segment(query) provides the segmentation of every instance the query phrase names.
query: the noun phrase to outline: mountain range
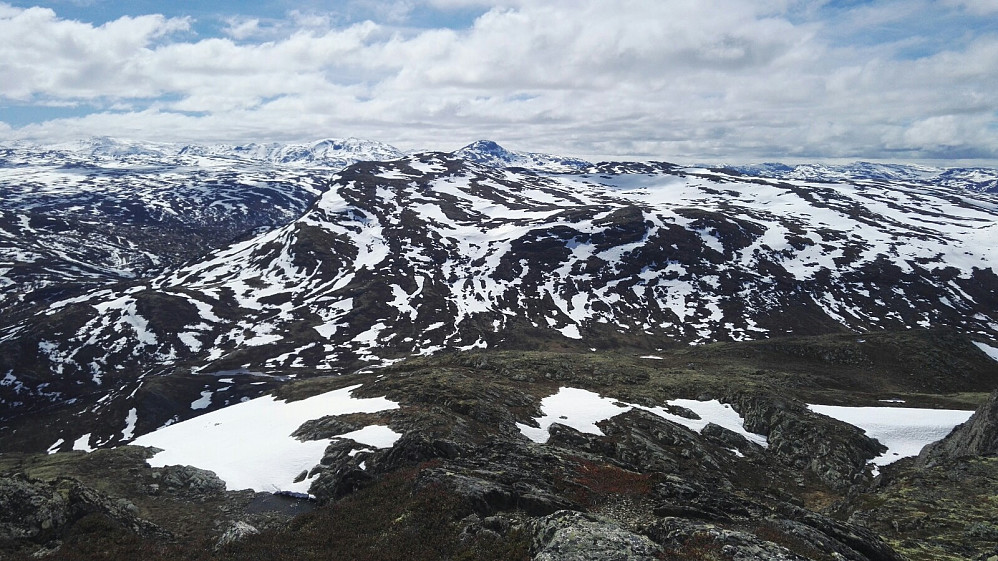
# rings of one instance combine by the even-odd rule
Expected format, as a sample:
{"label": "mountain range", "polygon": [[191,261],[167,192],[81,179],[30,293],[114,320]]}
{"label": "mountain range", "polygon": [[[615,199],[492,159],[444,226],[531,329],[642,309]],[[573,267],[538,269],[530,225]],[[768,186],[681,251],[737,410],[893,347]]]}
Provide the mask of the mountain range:
{"label": "mountain range", "polygon": [[[306,144],[192,145],[130,143],[98,138],[58,146],[0,145],[0,423],[0,451],[36,453],[115,448],[175,424],[292,388],[364,380],[368,394],[427,366],[514,373],[533,384],[548,367],[548,393],[565,381],[586,385],[578,368],[558,366],[609,354],[645,373],[647,363],[663,362],[642,380],[681,375],[681,398],[717,398],[733,407],[773,443],[776,414],[744,394],[746,388],[794,387],[795,399],[817,399],[808,379],[845,401],[991,391],[998,379],[998,259],[998,170],[859,163],[848,165],[682,165],[663,162],[600,162],[509,150],[484,140],[452,152],[405,152],[373,141],[328,139]],[[514,396],[505,385],[493,389],[513,413],[493,413],[499,426],[536,423],[542,395]],[[723,365],[729,379],[705,381],[693,365],[716,353],[740,357],[758,375]],[[817,479],[837,490],[859,476],[875,449],[856,443],[864,456],[830,474],[815,467]],[[801,375],[771,380],[775,354],[804,362]],[[907,367],[896,353],[886,360],[866,343],[921,357]],[[660,394],[637,394],[631,408],[665,406]],[[814,371],[813,361],[845,367],[849,375]],[[536,372],[520,363],[519,353],[541,353]],[[406,386],[397,403],[437,390]],[[864,370],[884,378],[877,391],[861,381]],[[615,389],[629,375],[609,365]],[[416,427],[412,416],[394,426]],[[922,357],[920,344],[939,351]]]}

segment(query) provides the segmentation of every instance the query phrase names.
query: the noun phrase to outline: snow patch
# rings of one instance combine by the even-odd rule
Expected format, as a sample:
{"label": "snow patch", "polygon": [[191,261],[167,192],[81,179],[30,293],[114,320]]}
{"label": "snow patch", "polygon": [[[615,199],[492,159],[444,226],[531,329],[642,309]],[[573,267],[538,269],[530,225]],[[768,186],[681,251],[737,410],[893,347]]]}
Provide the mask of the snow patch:
{"label": "snow patch", "polygon": [[834,418],[855,426],[865,431],[868,436],[877,440],[889,448],[887,452],[870,461],[876,466],[888,465],[904,457],[916,456],[924,446],[942,439],[950,433],[954,427],[967,421],[974,411],[891,407],[854,407],[819,405],[807,405],[811,411]]}
{"label": "snow patch", "polygon": [[981,342],[974,342],[975,345],[984,352],[992,359],[998,361],[998,348]]}
{"label": "snow patch", "polygon": [[131,408],[128,413],[126,419],[126,427],[122,434],[122,441],[128,441],[133,438],[137,420],[137,408]]}
{"label": "snow patch", "polygon": [[201,392],[201,397],[198,399],[192,402],[190,406],[192,410],[197,410],[206,409],[211,403],[211,399],[214,392],[206,390]]}
{"label": "snow patch", "polygon": [[94,449],[89,446],[89,444],[91,433],[87,433],[82,436],[75,441],[74,441],[72,449],[78,451],[90,452]]}
{"label": "snow patch", "polygon": [[704,401],[681,399],[671,400],[666,404],[691,409],[701,419],[690,419],[673,414],[661,407],[651,408],[623,402],[581,389],[562,387],[557,393],[542,400],[541,409],[545,415],[537,419],[538,428],[516,423],[521,433],[534,442],[545,443],[549,437],[548,428],[556,422],[588,434],[603,435],[596,423],[635,409],[642,409],[698,432],[711,422],[738,433],[755,443],[767,447],[768,443],[764,436],[748,432],[744,429],[742,417],[729,406],[716,400]]}
{"label": "snow patch", "polygon": [[[159,429],[136,439],[133,444],[164,449],[148,461],[154,467],[177,464],[194,466],[213,471],[225,481],[229,490],[248,489],[265,492],[285,491],[307,493],[310,481],[293,482],[302,471],[309,470],[318,463],[330,441],[326,440],[302,442],[290,436],[303,422],[327,415],[354,413],[370,413],[398,408],[398,404],[385,398],[353,398],[350,393],[359,386],[352,386],[294,402],[282,402],[271,396],[257,398]],[[339,436],[348,437],[366,445],[379,447],[393,442],[399,436],[385,427],[369,428]]]}

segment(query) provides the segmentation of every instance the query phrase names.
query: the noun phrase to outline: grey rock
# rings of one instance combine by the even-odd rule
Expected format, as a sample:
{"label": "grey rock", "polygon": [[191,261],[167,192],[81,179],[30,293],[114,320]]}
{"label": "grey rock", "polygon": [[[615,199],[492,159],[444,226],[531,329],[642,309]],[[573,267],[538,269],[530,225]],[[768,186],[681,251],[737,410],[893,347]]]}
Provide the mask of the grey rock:
{"label": "grey rock", "polygon": [[89,515],[100,515],[115,521],[120,526],[141,535],[167,535],[159,527],[137,516],[138,508],[127,500],[111,498],[72,479],[62,479],[50,482],[35,481],[20,475],[10,477],[0,477],[0,542],[21,541],[26,540],[40,544],[52,543],[77,521]]}
{"label": "grey rock", "polygon": [[173,465],[155,469],[154,473],[159,481],[159,492],[183,497],[196,500],[204,500],[225,491],[226,487],[225,482],[218,477],[214,472],[190,466]]}
{"label": "grey rock", "polygon": [[931,467],[939,464],[945,460],[971,456],[985,456],[998,454],[998,391],[994,391],[982,406],[978,408],[968,421],[954,428],[952,432],[942,440],[925,446],[920,453],[915,462],[917,467]]}
{"label": "grey rock", "polygon": [[609,520],[583,513],[572,511],[560,511],[533,521],[533,535],[532,552],[534,561],[651,561],[661,558],[662,548],[646,537],[632,532]]}
{"label": "grey rock", "polygon": [[840,421],[811,412],[801,403],[772,396],[741,394],[731,400],[732,406],[743,416],[746,430],[767,436],[769,443],[767,453],[790,468],[809,470],[825,483],[836,490],[844,491],[862,480],[869,460],[886,451],[886,447],[866,435],[861,429]]}
{"label": "grey rock", "polygon": [[242,541],[248,537],[260,533],[258,529],[251,525],[243,521],[237,521],[228,528],[222,535],[216,543],[215,548],[217,550],[221,549],[227,545]]}
{"label": "grey rock", "polygon": [[0,543],[17,539],[40,539],[66,524],[69,514],[68,498],[60,494],[50,485],[29,480],[21,476],[0,478]]}

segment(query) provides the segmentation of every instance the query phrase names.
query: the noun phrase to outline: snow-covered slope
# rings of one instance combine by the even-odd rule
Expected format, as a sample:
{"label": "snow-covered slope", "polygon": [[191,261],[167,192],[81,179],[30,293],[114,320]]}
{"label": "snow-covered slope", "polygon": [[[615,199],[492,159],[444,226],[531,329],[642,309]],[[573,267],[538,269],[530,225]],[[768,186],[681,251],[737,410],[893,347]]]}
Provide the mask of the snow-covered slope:
{"label": "snow-covered slope", "polygon": [[279,143],[235,145],[187,145],[178,150],[178,156],[205,156],[221,158],[251,160],[291,166],[326,167],[339,169],[360,161],[379,161],[395,159],[404,156],[402,152],[392,146],[379,142],[350,138],[348,139],[325,139],[309,143],[299,143],[285,144]]}
{"label": "snow-covered slope", "polygon": [[538,171],[561,173],[569,173],[582,171],[592,167],[591,163],[580,159],[556,156],[547,154],[522,152],[508,150],[493,141],[487,140],[479,140],[454,152],[453,155],[470,162],[488,166],[504,168],[523,168]]}
{"label": "snow-covered slope", "polygon": [[358,161],[395,159],[403,153],[383,143],[353,139],[317,141],[309,144],[186,145],[127,142],[102,137],[51,146],[16,144],[0,147],[0,289],[0,302],[6,309],[61,295],[75,295],[83,288],[142,277],[148,277],[201,256],[246,235],[267,230],[297,219],[325,188],[330,174]]}
{"label": "snow-covered slope", "polygon": [[777,179],[831,182],[849,182],[884,181],[953,186],[984,192],[998,192],[998,170],[986,168],[938,168],[925,166],[894,164],[882,164],[866,162],[856,162],[851,164],[841,165],[803,164],[793,166],[776,163],[731,166],[727,168],[747,175]]}
{"label": "snow-covered slope", "polygon": [[[931,181],[838,178],[834,182],[747,176],[740,172],[657,163],[601,163],[571,172],[541,162],[532,170],[519,170],[508,157],[481,165],[453,154],[425,153],[331,170],[321,154],[343,148],[321,142],[307,146],[315,166],[277,164],[294,149],[254,148],[244,158],[226,147],[161,156],[126,149],[127,156],[100,158],[14,147],[1,152],[0,296],[18,309],[0,321],[0,404],[6,417],[55,405],[76,408],[79,415],[111,418],[93,442],[111,443],[256,394],[290,376],[348,372],[445,350],[555,345],[581,348],[758,339],[784,335],[945,326],[975,334],[976,341],[998,341],[998,278],[995,274],[998,204],[995,195]],[[186,404],[183,412],[156,404],[166,402]]]}

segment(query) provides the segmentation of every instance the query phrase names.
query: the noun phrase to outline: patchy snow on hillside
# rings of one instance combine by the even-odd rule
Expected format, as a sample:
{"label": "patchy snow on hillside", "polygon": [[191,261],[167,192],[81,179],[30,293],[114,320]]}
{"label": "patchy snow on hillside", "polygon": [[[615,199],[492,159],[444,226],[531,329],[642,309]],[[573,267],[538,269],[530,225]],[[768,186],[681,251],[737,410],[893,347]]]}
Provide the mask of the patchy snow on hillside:
{"label": "patchy snow on hillside", "polygon": [[981,342],[973,342],[977,347],[984,352],[991,358],[998,361],[998,348]]}
{"label": "patchy snow on hillside", "polygon": [[700,433],[707,424],[712,422],[742,435],[751,441],[764,446],[769,444],[764,436],[747,432],[743,426],[743,419],[727,404],[723,404],[716,400],[704,401],[680,399],[668,401],[668,405],[684,407],[696,413],[701,419],[691,419],[670,413],[661,407],[650,408],[624,402],[581,389],[562,387],[557,393],[542,400],[541,407],[544,416],[537,418],[538,428],[517,423],[520,432],[535,442],[546,443],[549,437],[548,428],[555,423],[563,424],[587,434],[604,435],[596,424],[636,408],[648,411],[670,421]]}
{"label": "patchy snow on hillside", "polygon": [[916,456],[924,446],[947,436],[954,427],[968,420],[974,411],[891,407],[854,407],[819,405],[807,405],[814,412],[831,417],[855,426],[865,431],[868,436],[877,440],[889,448],[887,452],[870,461],[876,466],[888,465],[904,457]]}
{"label": "patchy snow on hillside", "polygon": [[[298,475],[318,464],[330,440],[300,441],[290,435],[305,422],[328,415],[375,412],[398,408],[398,404],[385,398],[355,398],[350,395],[357,385],[293,402],[279,401],[270,395],[241,403],[163,428],[135,439],[132,444],[163,449],[148,461],[154,468],[169,465],[190,465],[215,472],[231,490],[246,489],[267,492],[285,491],[307,493],[311,480],[293,482]],[[400,435],[385,427],[367,427],[342,436],[373,447],[390,447]]]}

